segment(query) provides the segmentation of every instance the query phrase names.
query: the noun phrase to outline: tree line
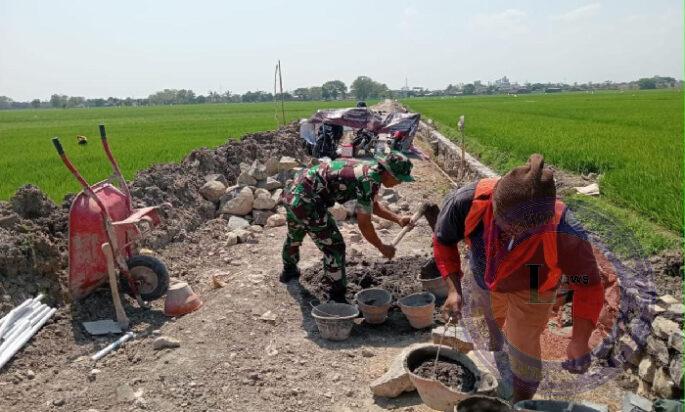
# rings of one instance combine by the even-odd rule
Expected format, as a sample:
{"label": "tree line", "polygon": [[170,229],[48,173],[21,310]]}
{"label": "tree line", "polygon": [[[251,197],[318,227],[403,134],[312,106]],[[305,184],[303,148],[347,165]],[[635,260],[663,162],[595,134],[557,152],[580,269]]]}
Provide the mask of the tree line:
{"label": "tree line", "polygon": [[0,96],[0,109],[49,108],[76,108],[130,106],[177,105],[182,104],[231,103],[270,102],[274,100],[301,101],[326,100],[336,100],[354,98],[361,100],[392,97],[392,93],[385,84],[377,82],[366,76],[360,76],[350,84],[349,91],[346,84],[339,80],[328,81],[319,86],[313,86],[275,94],[263,91],[248,91],[242,94],[237,94],[230,91],[220,92],[210,91],[206,94],[197,94],[191,89],[165,89],[151,94],[146,98],[87,98],[79,96],[69,96],[62,94],[53,94],[47,102],[36,99],[24,102],[14,100],[6,96]]}

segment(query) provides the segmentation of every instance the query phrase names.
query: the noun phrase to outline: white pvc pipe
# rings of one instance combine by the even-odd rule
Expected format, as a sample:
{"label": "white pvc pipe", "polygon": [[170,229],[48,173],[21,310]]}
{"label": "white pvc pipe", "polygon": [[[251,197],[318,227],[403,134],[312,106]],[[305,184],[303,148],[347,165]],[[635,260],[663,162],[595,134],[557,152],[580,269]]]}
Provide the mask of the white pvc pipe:
{"label": "white pvc pipe", "polygon": [[0,336],[2,336],[7,328],[13,324],[20,315],[23,310],[23,308],[29,306],[33,301],[33,299],[29,298],[21,304],[13,309],[6,315],[2,319],[0,326]]}
{"label": "white pvc pipe", "polygon": [[0,369],[20,350],[52,316],[57,311],[56,307],[48,310],[41,318],[37,319],[35,324],[30,329],[25,331],[8,349],[0,354]]}
{"label": "white pvc pipe", "polygon": [[21,320],[12,330],[10,334],[6,336],[4,341],[0,347],[0,354],[13,344],[13,342],[17,340],[19,336],[29,329],[39,321],[43,316],[50,311],[50,308],[42,304],[42,307],[28,317]]}
{"label": "white pvc pipe", "polygon": [[21,314],[13,322],[10,326],[8,322],[8,328],[5,330],[4,335],[0,335],[0,337],[4,337],[6,339],[11,333],[21,322],[26,321],[30,321],[36,316],[37,316],[39,311],[48,306],[41,303],[35,302],[24,308]]}
{"label": "white pvc pipe", "polygon": [[125,334],[120,338],[115,341],[92,356],[91,358],[93,361],[97,361],[115,349],[119,347],[128,340],[134,338],[135,334],[130,331]]}

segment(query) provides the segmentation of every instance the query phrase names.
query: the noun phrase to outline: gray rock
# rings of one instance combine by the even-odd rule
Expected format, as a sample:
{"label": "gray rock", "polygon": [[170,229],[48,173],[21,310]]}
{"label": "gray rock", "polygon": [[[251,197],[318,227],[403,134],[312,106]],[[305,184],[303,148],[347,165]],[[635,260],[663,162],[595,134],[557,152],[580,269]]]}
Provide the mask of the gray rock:
{"label": "gray rock", "polygon": [[638,366],[638,376],[645,381],[651,384],[653,382],[656,369],[656,367],[649,356],[645,356],[640,362]]}
{"label": "gray rock", "polygon": [[226,190],[226,186],[221,182],[217,180],[207,181],[199,190],[199,193],[207,200],[215,203],[219,202],[221,198],[224,194]]}
{"label": "gray rock", "polygon": [[266,180],[260,181],[258,183],[258,187],[263,188],[269,191],[272,191],[283,187],[283,185],[280,181],[273,177],[267,177]]}
{"label": "gray rock", "polygon": [[272,198],[270,193],[267,189],[259,188],[255,190],[253,203],[252,206],[254,209],[265,210],[270,210],[276,207],[276,202]]}
{"label": "gray rock", "polygon": [[346,219],[347,217],[347,209],[343,206],[338,203],[337,202],[334,206],[328,209],[331,214],[332,214],[336,221],[342,221]]}
{"label": "gray rock", "polygon": [[228,186],[228,182],[226,178],[223,174],[215,173],[213,174],[209,174],[204,177],[205,178],[205,182],[216,181],[218,181],[225,185],[223,186]]}
{"label": "gray rock", "polygon": [[669,370],[670,376],[674,383],[677,388],[682,388],[683,382],[683,360],[681,355],[677,355],[671,359],[669,366]]}
{"label": "gray rock", "polygon": [[664,342],[655,337],[650,335],[647,339],[647,343],[646,350],[650,355],[662,365],[668,365],[669,359],[669,355],[668,350]]}
{"label": "gray rock", "polygon": [[661,296],[657,299],[657,303],[660,304],[665,307],[668,307],[673,304],[682,303],[676,299],[672,296],[672,295],[669,294]]}
{"label": "gray rock", "polygon": [[239,229],[235,231],[234,232],[238,238],[239,243],[255,243],[255,237],[254,233],[244,229]]}
{"label": "gray rock", "polygon": [[280,214],[274,214],[267,219],[266,226],[269,227],[277,227],[285,225],[286,221],[286,219],[284,215]]}
{"label": "gray rock", "polygon": [[226,241],[226,246],[230,247],[239,243],[238,236],[238,235],[232,232],[228,232],[227,234]]}
{"label": "gray rock", "polygon": [[273,211],[269,210],[253,210],[252,214],[253,216],[253,224],[263,226],[267,224],[268,218],[275,214]]}
{"label": "gray rock", "polygon": [[396,193],[391,193],[393,194],[386,195],[381,198],[386,202],[390,203],[394,203],[398,201],[399,199],[399,198]]}
{"label": "gray rock", "polygon": [[221,204],[220,213],[242,216],[249,214],[252,210],[252,206],[254,199],[253,193],[249,188],[245,187],[240,190],[236,195],[235,190],[229,191],[230,187],[227,192],[221,200]]}
{"label": "gray rock", "polygon": [[433,345],[429,343],[412,344],[404,349],[392,362],[387,372],[383,375],[370,383],[370,389],[375,396],[390,398],[394,398],[405,392],[410,392],[416,390],[409,377],[408,371],[404,367],[404,359],[411,351],[420,347]]}
{"label": "gray rock", "polygon": [[623,360],[624,360],[634,365],[637,365],[639,361],[639,349],[637,343],[628,335],[623,335],[619,341],[618,350]]}
{"label": "gray rock", "polygon": [[397,196],[397,193],[395,189],[383,187],[381,190],[381,196],[384,197],[384,196],[393,195]]}
{"label": "gray rock", "polygon": [[677,320],[681,320],[683,319],[683,315],[685,312],[685,305],[681,303],[677,303],[669,306],[668,307],[666,311],[666,316],[670,319]]}
{"label": "gray rock", "polygon": [[674,350],[679,353],[683,353],[683,339],[684,335],[682,331],[679,331],[669,336],[668,341],[668,346]]}
{"label": "gray rock", "polygon": [[278,159],[274,157],[271,157],[266,160],[265,165],[266,171],[269,176],[276,174],[279,172],[279,159]]}
{"label": "gray rock", "polygon": [[257,183],[257,179],[256,179],[251,175],[247,172],[243,172],[238,176],[237,183],[238,185],[245,186],[255,186]]}
{"label": "gray rock", "polygon": [[284,156],[280,158],[278,166],[279,171],[286,171],[291,170],[297,167],[298,167],[299,164],[294,158],[286,156]]}
{"label": "gray rock", "polygon": [[658,368],[655,373],[652,389],[657,396],[664,398],[672,398],[674,395],[674,382],[670,378],[668,371],[664,368]]}
{"label": "gray rock", "polygon": [[665,318],[660,315],[653,320],[652,324],[652,328],[655,336],[661,339],[667,339],[671,334],[676,333],[681,330],[680,326],[676,323],[671,320]]}
{"label": "gray rock", "polygon": [[629,392],[625,392],[622,404],[622,411],[631,412],[651,412],[653,407],[652,402],[645,398],[636,394]]}
{"label": "gray rock", "polygon": [[155,338],[153,342],[153,350],[159,350],[169,348],[176,348],[180,347],[180,343],[177,339],[167,336],[160,336]]}
{"label": "gray rock", "polygon": [[271,197],[276,203],[277,204],[279,204],[281,200],[281,196],[283,192],[283,189],[280,189],[280,188],[273,191]]}
{"label": "gray rock", "polygon": [[408,202],[404,201],[403,201],[398,204],[401,210],[405,211],[409,211],[410,210],[410,206]]}
{"label": "gray rock", "polygon": [[243,229],[250,226],[250,223],[245,219],[241,217],[237,216],[231,216],[228,222],[228,226],[229,230],[233,230],[234,231],[239,229]]}
{"label": "gray rock", "polygon": [[445,345],[453,348],[461,352],[466,353],[474,349],[473,343],[469,337],[467,331],[461,326],[453,325],[449,325],[446,330],[446,326],[440,326],[433,328],[431,334],[433,343]]}
{"label": "gray rock", "polygon": [[257,180],[262,180],[266,179],[269,175],[267,172],[266,166],[258,160],[254,160],[251,165],[247,172],[252,177]]}
{"label": "gray rock", "polygon": [[262,226],[258,225],[251,225],[246,229],[253,233],[262,233],[264,229],[263,228]]}
{"label": "gray rock", "polygon": [[355,216],[356,212],[356,206],[357,204],[356,200],[349,200],[343,204],[347,211],[348,217],[352,218],[353,217]]}

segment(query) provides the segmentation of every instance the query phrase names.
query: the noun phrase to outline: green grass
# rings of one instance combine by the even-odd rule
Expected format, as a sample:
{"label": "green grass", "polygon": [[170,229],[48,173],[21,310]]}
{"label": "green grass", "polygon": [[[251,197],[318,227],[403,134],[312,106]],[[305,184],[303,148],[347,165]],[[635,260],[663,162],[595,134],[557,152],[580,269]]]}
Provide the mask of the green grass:
{"label": "green grass", "polygon": [[542,153],[550,164],[577,173],[595,172],[600,174],[601,197],[613,205],[628,208],[644,219],[652,221],[682,235],[683,213],[683,91],[628,91],[624,93],[568,93],[544,95],[538,94],[511,96],[483,96],[436,99],[408,99],[403,102],[411,109],[422,113],[424,117],[433,119],[444,134],[455,139],[458,135],[455,125],[459,115],[466,115],[466,147],[499,172],[504,172],[517,165],[524,163],[531,153]]}
{"label": "green grass", "polygon": [[[54,136],[59,136],[66,152],[78,169],[91,184],[103,179],[112,173],[99,141],[98,123],[106,124],[111,147],[127,179],[133,178],[136,172],[153,164],[179,161],[193,149],[201,147],[215,147],[247,133],[276,128],[273,103],[249,104],[214,104],[144,107],[0,111],[0,199],[7,199],[22,185],[29,183],[36,184],[55,200],[61,200],[66,193],[80,191],[78,184],[61,162],[50,140]],[[344,107],[355,106],[351,101],[330,102],[286,102],[286,116],[288,121],[311,116],[316,109],[330,107]],[[75,135],[86,135],[89,139],[89,145],[77,146]]]}

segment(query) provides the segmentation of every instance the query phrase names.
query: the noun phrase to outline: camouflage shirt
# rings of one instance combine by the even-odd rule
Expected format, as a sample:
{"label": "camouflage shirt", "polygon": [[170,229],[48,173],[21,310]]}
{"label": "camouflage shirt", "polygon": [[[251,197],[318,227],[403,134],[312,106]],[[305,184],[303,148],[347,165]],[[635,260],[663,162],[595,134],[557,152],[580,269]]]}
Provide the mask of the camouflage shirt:
{"label": "camouflage shirt", "polygon": [[353,159],[341,159],[328,162],[323,162],[306,170],[299,176],[294,181],[287,200],[296,200],[308,203],[314,203],[320,201],[327,207],[332,207],[336,201],[341,204],[350,200],[357,200],[357,211],[369,214],[373,213],[373,201],[381,186],[381,177],[376,167],[377,163],[373,161],[364,161]]}

